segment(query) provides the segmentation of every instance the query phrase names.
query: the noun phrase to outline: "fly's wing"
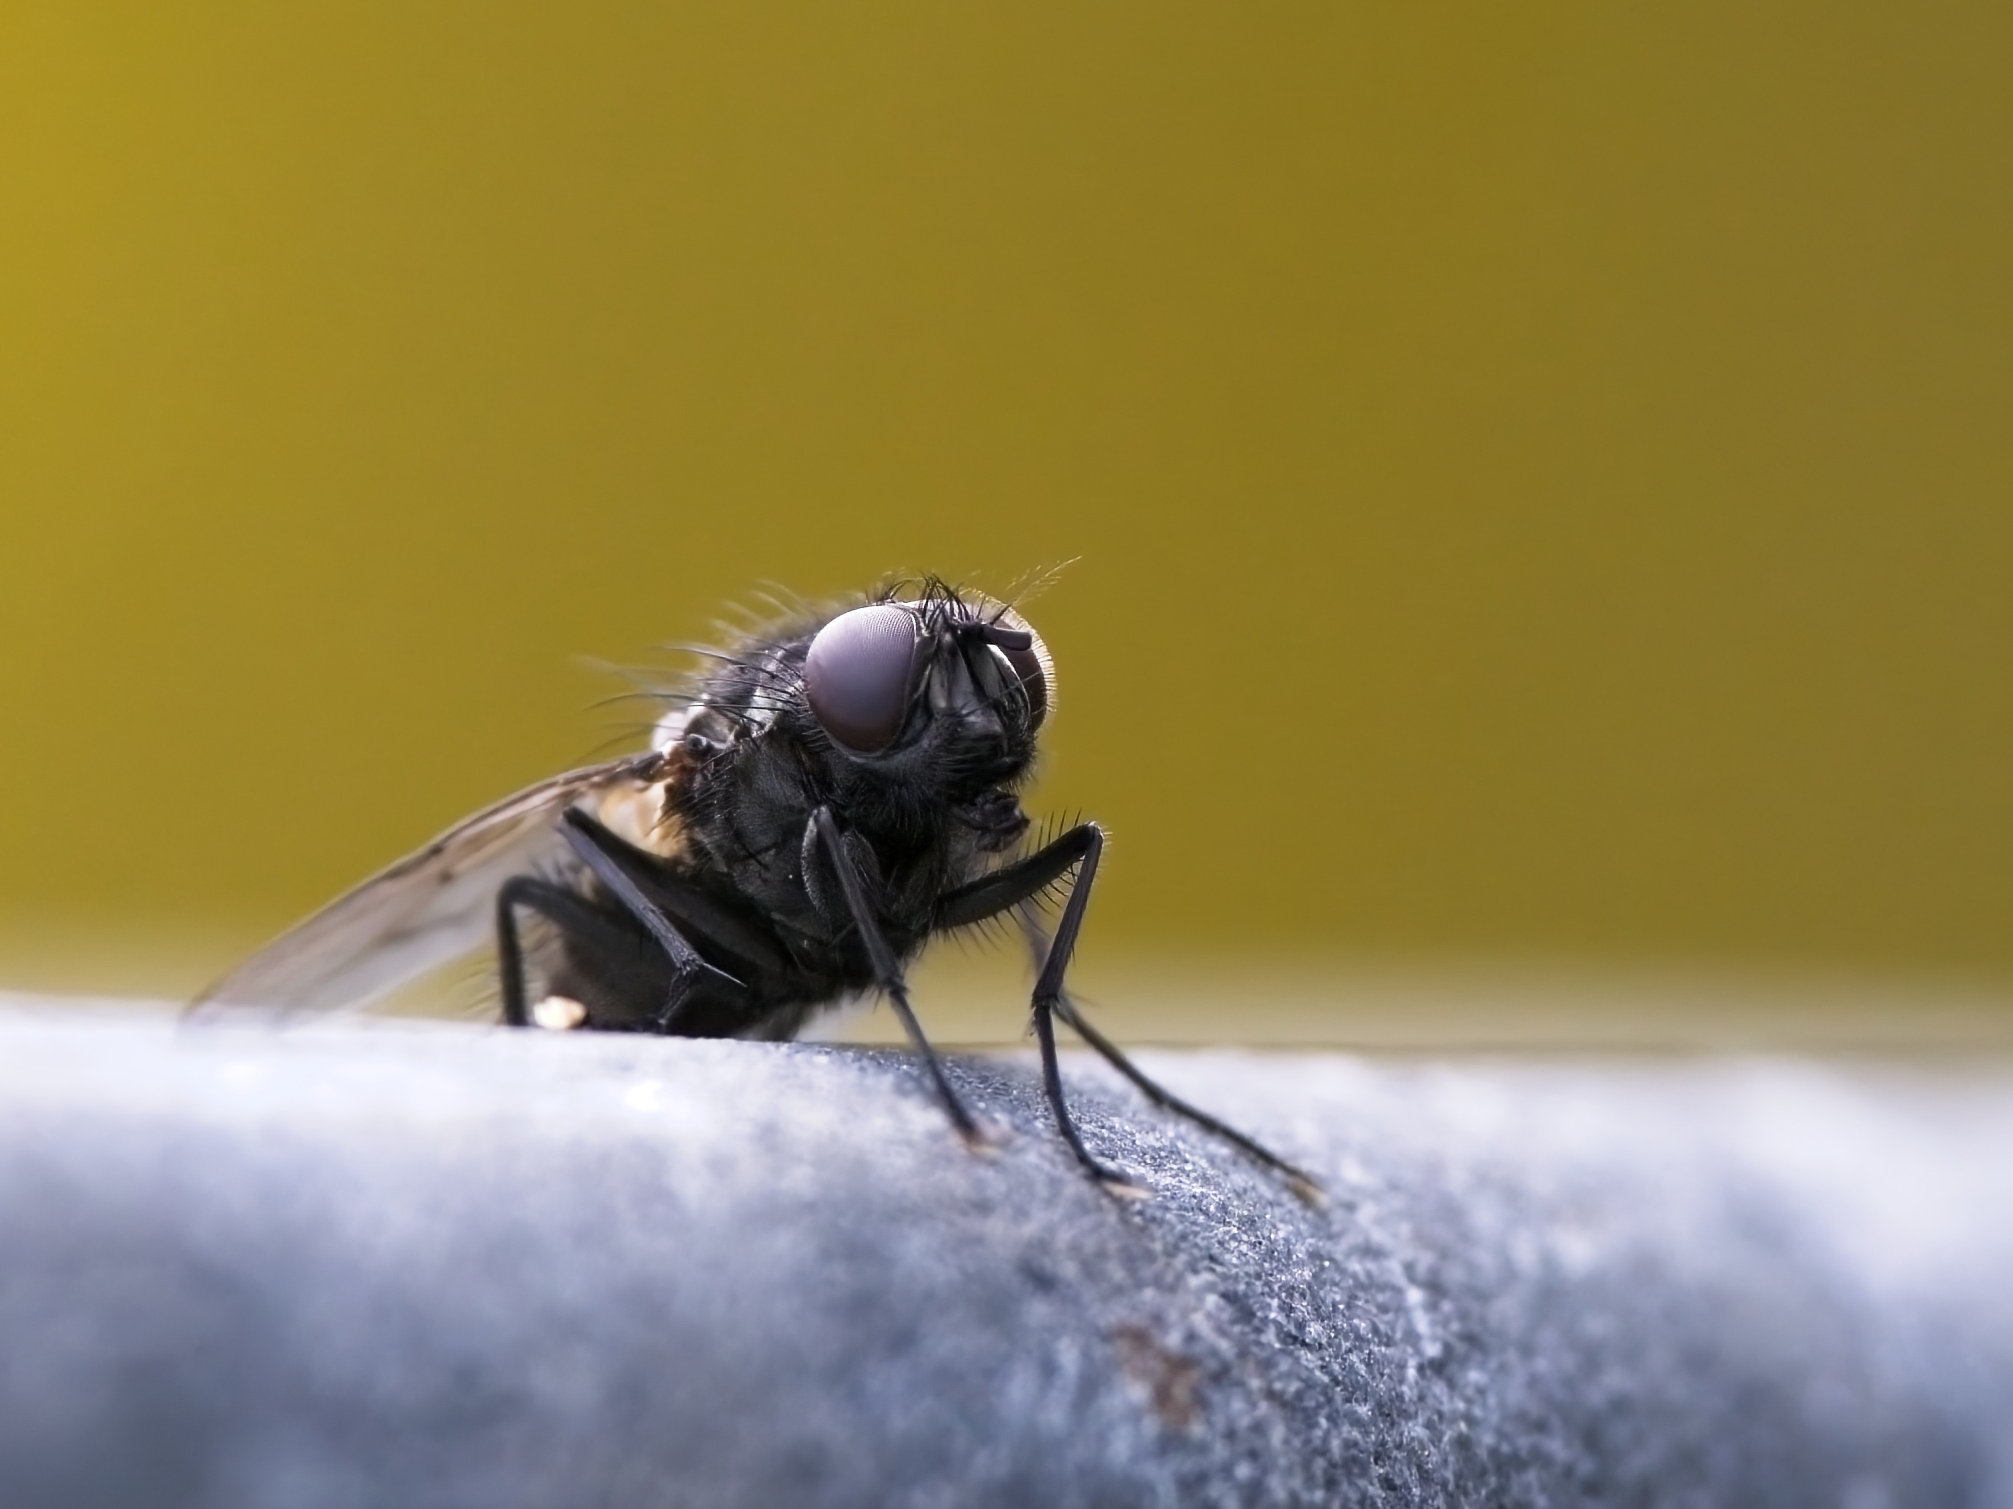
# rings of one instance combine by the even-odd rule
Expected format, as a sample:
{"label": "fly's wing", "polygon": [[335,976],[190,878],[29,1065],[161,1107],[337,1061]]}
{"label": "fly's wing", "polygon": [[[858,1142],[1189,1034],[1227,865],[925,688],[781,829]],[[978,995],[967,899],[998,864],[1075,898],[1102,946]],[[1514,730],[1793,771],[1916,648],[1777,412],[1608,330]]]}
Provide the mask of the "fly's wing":
{"label": "fly's wing", "polygon": [[366,881],[276,939],[198,997],[192,1009],[206,1013],[218,1008],[256,1007],[290,1014],[363,1007],[432,969],[479,948],[492,933],[496,893],[509,878],[537,871],[568,852],[556,822],[562,811],[584,805],[623,836],[664,855],[678,840],[655,822],[673,761],[653,753],[574,771],[533,786],[470,817]]}

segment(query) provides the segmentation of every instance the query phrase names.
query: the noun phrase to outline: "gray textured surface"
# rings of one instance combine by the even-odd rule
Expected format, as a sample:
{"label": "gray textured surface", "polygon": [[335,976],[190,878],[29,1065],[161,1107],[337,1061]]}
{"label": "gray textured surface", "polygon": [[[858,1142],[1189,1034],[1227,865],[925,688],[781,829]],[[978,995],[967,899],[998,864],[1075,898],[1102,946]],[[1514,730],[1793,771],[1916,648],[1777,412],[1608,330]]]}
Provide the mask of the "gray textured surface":
{"label": "gray textured surface", "polygon": [[1524,1504],[2013,1505],[2013,1082],[2003,1071],[1831,1070],[1792,1064],[1377,1065],[1339,1058],[1148,1055],[1169,1080],[1324,1172],[1336,1198],[1313,1212],[1231,1154],[1158,1116],[1085,1062],[1071,1065],[1088,1137],[1159,1191],[1145,1204],[1114,1203],[1078,1178],[1052,1138],[1025,1059],[963,1062],[957,1076],[1009,1141],[989,1160],[964,1154],[900,1056],[860,1050],[540,1036],[448,1027],[178,1032],[156,1021],[0,1013],[0,1501],[8,1505],[449,1505]]}

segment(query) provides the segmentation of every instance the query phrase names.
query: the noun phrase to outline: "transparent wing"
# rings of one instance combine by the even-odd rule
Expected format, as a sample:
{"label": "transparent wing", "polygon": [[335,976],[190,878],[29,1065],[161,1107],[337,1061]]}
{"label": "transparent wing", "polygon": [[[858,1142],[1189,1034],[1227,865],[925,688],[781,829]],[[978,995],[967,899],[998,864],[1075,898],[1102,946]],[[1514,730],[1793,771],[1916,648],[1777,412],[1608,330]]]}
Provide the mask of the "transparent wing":
{"label": "transparent wing", "polygon": [[542,782],[473,815],[355,888],[273,941],[197,998],[193,1011],[249,1007],[296,1014],[360,1008],[430,971],[483,945],[492,934],[496,893],[509,878],[538,870],[567,853],[556,819],[568,807],[587,805],[625,836],[663,854],[674,835],[649,831],[653,824],[638,813],[662,810],[656,801],[668,779],[665,757],[654,753],[578,770]]}

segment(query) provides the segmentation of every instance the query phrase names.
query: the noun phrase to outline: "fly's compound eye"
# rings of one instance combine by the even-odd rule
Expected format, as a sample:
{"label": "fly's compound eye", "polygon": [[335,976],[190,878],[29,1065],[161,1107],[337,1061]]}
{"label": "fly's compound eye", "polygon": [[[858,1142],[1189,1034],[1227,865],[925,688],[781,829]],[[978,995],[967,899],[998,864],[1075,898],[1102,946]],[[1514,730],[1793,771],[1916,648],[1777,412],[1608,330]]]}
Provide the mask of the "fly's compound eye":
{"label": "fly's compound eye", "polygon": [[913,691],[917,657],[916,618],[906,609],[890,604],[878,604],[850,610],[829,622],[814,637],[804,665],[805,692],[812,711],[826,732],[841,746],[859,753],[877,753],[892,744],[902,729]]}

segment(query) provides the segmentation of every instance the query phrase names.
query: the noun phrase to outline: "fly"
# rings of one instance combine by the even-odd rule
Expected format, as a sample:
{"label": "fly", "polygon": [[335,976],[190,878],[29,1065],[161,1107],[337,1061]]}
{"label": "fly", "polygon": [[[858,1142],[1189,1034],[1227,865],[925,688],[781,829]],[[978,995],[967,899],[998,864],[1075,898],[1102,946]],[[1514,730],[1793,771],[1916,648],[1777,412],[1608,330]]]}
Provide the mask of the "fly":
{"label": "fly", "polygon": [[[1145,1193],[1088,1151],[1067,1108],[1058,1067],[1054,1023],[1060,1018],[1157,1105],[1197,1123],[1317,1199],[1316,1181],[1259,1144],[1158,1086],[1088,1022],[1066,993],[1064,979],[1098,869],[1105,833],[1088,821],[1027,852],[1029,821],[1019,802],[1055,703],[1055,666],[1042,639],[1014,607],[931,579],[910,597],[882,590],[849,607],[811,612],[725,647],[672,703],[644,753],[556,776],[470,817],[296,926],[206,992],[196,1005],[313,1011],[362,1006],[494,937],[504,1021],[511,1025],[788,1041],[816,1014],[856,994],[876,989],[897,1014],[945,1112],[967,1144],[982,1144],[978,1123],[951,1084],[911,1007],[904,972],[935,934],[1005,916],[1021,923],[1037,966],[1031,1006],[1046,1095],[1060,1133],[1084,1171],[1116,1195]],[[1051,941],[1038,920],[1041,900],[1068,886]]]}

